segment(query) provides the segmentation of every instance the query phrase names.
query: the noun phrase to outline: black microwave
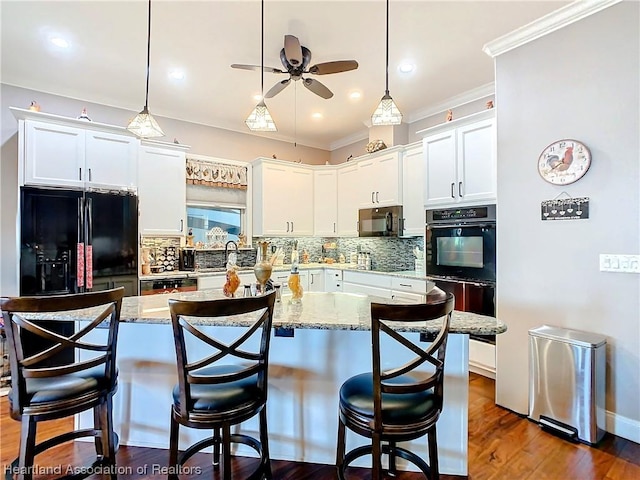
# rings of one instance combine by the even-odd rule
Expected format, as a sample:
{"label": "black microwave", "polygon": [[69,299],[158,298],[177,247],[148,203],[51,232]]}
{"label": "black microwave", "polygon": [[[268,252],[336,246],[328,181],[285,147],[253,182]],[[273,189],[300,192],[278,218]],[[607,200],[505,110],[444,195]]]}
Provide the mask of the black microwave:
{"label": "black microwave", "polygon": [[363,209],[359,209],[358,228],[359,237],[395,237],[402,236],[403,232],[402,221],[403,223],[402,212],[402,206],[393,206],[389,207],[378,207]]}

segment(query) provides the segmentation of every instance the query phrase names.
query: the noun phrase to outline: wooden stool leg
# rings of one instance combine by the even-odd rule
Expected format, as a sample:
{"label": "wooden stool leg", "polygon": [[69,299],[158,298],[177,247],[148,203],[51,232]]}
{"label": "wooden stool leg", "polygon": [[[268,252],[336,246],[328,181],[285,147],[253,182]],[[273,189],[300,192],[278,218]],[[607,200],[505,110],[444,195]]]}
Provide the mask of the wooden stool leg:
{"label": "wooden stool leg", "polygon": [[382,476],[382,461],[381,436],[375,432],[372,437],[372,480],[381,480]]}
{"label": "wooden stool leg", "polygon": [[20,472],[17,477],[18,480],[32,480],[33,464],[34,466],[36,431],[36,422],[30,415],[23,415],[21,423],[21,432],[19,456],[19,461],[18,466]]}
{"label": "wooden stool leg", "polygon": [[214,444],[213,445],[213,454],[212,463],[214,470],[218,470],[220,463],[220,457],[221,439],[220,428],[214,428],[213,431]]}
{"label": "wooden stool leg", "polygon": [[396,443],[390,440],[389,445],[389,475],[394,476],[398,475],[397,474],[396,457]]}
{"label": "wooden stool leg", "polygon": [[338,478],[341,480],[343,479],[342,470],[344,462],[346,443],[345,434],[346,436],[345,425],[339,417],[338,434],[337,442],[336,461],[336,466],[338,473]]}
{"label": "wooden stool leg", "polygon": [[262,451],[262,461],[264,465],[264,478],[267,480],[271,480],[272,476],[268,439],[267,417],[266,404],[262,409],[260,413],[260,440]]}
{"label": "wooden stool leg", "polygon": [[439,480],[439,473],[438,456],[437,443],[436,426],[435,423],[428,433],[428,446],[429,454],[430,480]]}
{"label": "wooden stool leg", "polygon": [[[93,408],[94,426],[95,429],[102,429],[102,418],[100,409],[99,405]],[[104,457],[103,442],[102,436],[95,436],[94,439],[95,450],[98,457]]]}
{"label": "wooden stool leg", "polygon": [[[172,407],[170,426],[170,442],[169,461],[169,465],[170,471],[174,472],[178,472],[178,453],[179,431],[179,422],[175,419],[173,409]],[[169,475],[169,479],[177,479],[178,475],[174,473]]]}
{"label": "wooden stool leg", "polygon": [[223,480],[231,480],[231,452],[230,425],[225,423],[222,427],[222,439],[223,461],[222,459],[223,467]]}

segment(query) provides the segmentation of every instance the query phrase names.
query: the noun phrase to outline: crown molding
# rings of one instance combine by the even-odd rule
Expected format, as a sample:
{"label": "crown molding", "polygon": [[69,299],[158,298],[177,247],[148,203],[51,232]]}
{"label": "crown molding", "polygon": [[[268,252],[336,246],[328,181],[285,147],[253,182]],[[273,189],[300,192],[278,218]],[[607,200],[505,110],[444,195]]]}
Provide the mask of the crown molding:
{"label": "crown molding", "polygon": [[424,109],[413,112],[407,115],[407,123],[413,123],[450,109],[454,108],[491,96],[495,94],[495,85],[494,81],[489,83],[457,95],[437,104]]}
{"label": "crown molding", "polygon": [[369,134],[368,130],[362,132],[358,132],[338,140],[329,144],[329,152],[352,144],[359,141],[364,140],[369,138]]}
{"label": "crown molding", "polygon": [[572,3],[565,6],[511,32],[484,45],[483,50],[486,54],[493,58],[576,22],[609,7],[621,2],[623,0],[577,0]]}

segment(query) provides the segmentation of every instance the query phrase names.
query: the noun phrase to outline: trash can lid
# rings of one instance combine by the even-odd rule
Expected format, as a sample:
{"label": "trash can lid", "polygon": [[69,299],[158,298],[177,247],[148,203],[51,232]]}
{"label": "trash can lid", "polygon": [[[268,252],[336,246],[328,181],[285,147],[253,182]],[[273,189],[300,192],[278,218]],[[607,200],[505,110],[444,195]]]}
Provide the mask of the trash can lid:
{"label": "trash can lid", "polygon": [[606,337],[602,335],[593,333],[556,327],[545,325],[529,330],[529,335],[541,337],[586,347],[594,348],[606,344]]}

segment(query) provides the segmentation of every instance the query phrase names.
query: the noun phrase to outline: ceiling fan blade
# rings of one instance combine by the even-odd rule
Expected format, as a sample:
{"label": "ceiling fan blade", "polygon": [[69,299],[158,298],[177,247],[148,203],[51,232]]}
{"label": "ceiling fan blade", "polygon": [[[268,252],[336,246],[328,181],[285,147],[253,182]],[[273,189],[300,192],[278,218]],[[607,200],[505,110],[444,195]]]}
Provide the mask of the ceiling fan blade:
{"label": "ceiling fan blade", "polygon": [[334,61],[322,63],[317,64],[309,68],[308,73],[317,75],[321,75],[337,73],[358,69],[358,62],[354,60],[342,60],[340,61]]}
{"label": "ceiling fan blade", "polygon": [[275,84],[264,96],[264,98],[271,98],[278,94],[279,93],[287,87],[291,80],[290,78],[285,80],[284,80]]}
{"label": "ceiling fan blade", "polygon": [[[259,65],[236,64],[235,64],[232,64],[230,68],[249,70],[259,71],[262,67]],[[265,73],[287,73],[279,69],[272,67],[265,66],[263,69]]]}
{"label": "ceiling fan blade", "polygon": [[308,89],[314,93],[325,99],[332,98],[333,94],[325,85],[318,81],[314,79],[303,79],[303,85]]}
{"label": "ceiling fan blade", "polygon": [[293,66],[295,67],[301,64],[303,60],[302,49],[298,38],[292,35],[285,35],[284,44],[284,48],[287,61]]}

